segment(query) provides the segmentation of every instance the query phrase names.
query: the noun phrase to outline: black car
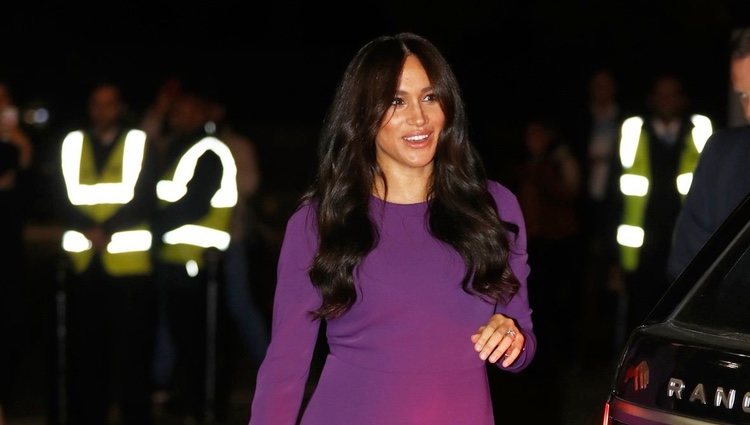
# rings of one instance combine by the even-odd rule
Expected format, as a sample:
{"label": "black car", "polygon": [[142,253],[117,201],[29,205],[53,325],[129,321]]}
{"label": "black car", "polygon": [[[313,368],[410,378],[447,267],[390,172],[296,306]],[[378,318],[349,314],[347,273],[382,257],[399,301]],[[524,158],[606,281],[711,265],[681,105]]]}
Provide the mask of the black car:
{"label": "black car", "polygon": [[710,424],[750,424],[750,196],[732,213],[678,278],[674,282],[641,326],[632,332],[621,356],[605,407],[603,425]]}

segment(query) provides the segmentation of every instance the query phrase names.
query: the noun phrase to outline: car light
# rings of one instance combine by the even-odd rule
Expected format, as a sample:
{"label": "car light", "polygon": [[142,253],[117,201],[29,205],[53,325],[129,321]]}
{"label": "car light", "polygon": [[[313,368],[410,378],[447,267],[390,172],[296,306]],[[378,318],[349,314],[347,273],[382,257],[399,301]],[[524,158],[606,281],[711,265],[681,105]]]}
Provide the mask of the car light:
{"label": "car light", "polygon": [[604,408],[604,412],[602,425],[609,425],[609,410],[610,406],[609,402],[606,402]]}
{"label": "car light", "polygon": [[650,369],[648,363],[644,360],[635,365],[629,366],[625,371],[623,382],[623,386],[627,384],[627,382],[632,380],[633,384],[633,390],[636,392],[644,390],[648,387],[650,378]]}

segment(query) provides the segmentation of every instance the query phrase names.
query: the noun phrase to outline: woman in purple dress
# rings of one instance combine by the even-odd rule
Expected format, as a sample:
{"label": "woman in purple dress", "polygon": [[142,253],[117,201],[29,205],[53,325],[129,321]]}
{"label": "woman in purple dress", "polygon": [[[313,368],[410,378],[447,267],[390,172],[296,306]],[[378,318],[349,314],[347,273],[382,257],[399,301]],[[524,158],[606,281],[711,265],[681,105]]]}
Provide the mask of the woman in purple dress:
{"label": "woman in purple dress", "polygon": [[[301,414],[301,425],[492,425],[494,421],[486,367],[486,361],[510,372],[521,372],[533,358],[536,345],[526,287],[528,271],[524,222],[516,197],[499,183],[487,180],[479,157],[468,137],[467,120],[456,78],[437,48],[419,35],[404,33],[376,38],[360,49],[349,65],[340,84],[321,135],[320,165],[316,180],[287,224],[279,259],[272,328],[272,340],[259,372],[250,414],[250,425],[294,425]],[[324,367],[304,411],[300,412],[319,327],[324,320],[329,351]]]}

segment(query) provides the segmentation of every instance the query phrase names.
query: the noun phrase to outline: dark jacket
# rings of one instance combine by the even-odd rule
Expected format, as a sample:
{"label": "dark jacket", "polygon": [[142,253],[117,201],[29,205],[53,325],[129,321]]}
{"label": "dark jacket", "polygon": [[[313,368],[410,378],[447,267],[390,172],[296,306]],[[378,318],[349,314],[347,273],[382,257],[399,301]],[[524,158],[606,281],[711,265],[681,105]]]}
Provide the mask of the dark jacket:
{"label": "dark jacket", "polygon": [[679,214],[674,228],[667,272],[670,279],[676,278],[693,258],[712,234],[739,203],[750,191],[750,126],[716,131],[708,140],[695,170],[691,187]]}

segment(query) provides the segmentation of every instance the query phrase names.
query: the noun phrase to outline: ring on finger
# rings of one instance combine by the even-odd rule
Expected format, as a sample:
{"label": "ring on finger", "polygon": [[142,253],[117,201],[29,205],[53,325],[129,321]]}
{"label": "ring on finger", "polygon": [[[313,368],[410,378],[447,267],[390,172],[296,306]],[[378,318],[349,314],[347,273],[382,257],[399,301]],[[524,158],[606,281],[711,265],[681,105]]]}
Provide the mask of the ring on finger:
{"label": "ring on finger", "polygon": [[506,335],[509,335],[511,338],[515,339],[516,333],[512,328],[508,328],[507,332],[506,330]]}

